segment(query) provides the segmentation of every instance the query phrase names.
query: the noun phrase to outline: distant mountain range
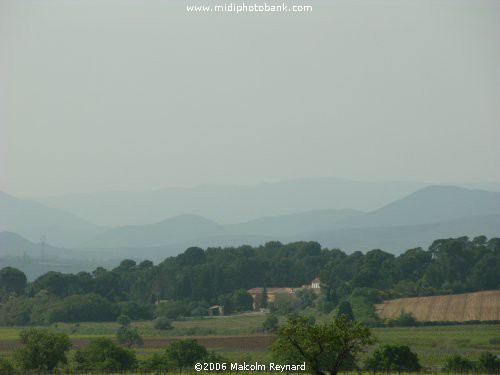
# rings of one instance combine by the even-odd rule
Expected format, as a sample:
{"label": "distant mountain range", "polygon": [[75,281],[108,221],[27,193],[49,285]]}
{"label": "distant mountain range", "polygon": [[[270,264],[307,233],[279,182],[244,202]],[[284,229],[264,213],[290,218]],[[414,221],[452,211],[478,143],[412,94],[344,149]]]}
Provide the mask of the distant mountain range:
{"label": "distant mountain range", "polygon": [[[305,240],[317,241],[327,248],[337,247],[349,252],[377,248],[396,253],[418,246],[427,247],[434,239],[466,235],[471,237],[484,234],[489,237],[500,236],[500,192],[467,189],[453,186],[428,186],[419,189],[374,210],[366,212],[353,209],[315,209],[293,214],[267,216],[232,224],[221,224],[199,215],[191,214],[179,215],[147,225],[129,225],[106,228],[93,224],[74,215],[28,200],[23,200],[4,194],[0,194],[0,230],[14,232],[37,244],[42,234],[47,235],[48,242],[55,245],[54,254],[67,256],[71,254],[86,255],[105,259],[131,257],[140,259],[149,258],[156,260],[181,252],[190,246],[238,246],[243,244],[258,245],[271,240],[286,242]],[[12,234],[0,233],[0,253],[18,254],[32,248]],[[299,195],[294,198],[299,202],[303,197]],[[71,250],[65,249],[60,246],[68,246]]]}
{"label": "distant mountain range", "polygon": [[60,246],[65,245],[75,245],[83,241],[96,235],[104,229],[86,220],[80,218],[75,215],[59,209],[48,207],[35,201],[27,199],[22,199],[0,192],[0,231],[6,231],[15,232],[34,242],[39,242],[42,236],[46,236],[47,239],[51,244]]}
{"label": "distant mountain range", "polygon": [[286,215],[314,210],[333,209],[351,209],[363,211],[371,211],[403,197],[427,185],[426,184],[409,182],[363,182],[334,178],[306,178],[302,179],[254,185],[207,185],[190,188],[170,188],[146,192],[107,192],[36,198],[42,204],[72,213],[91,222],[104,226],[139,225],[156,223],[168,218],[188,213],[208,218],[222,224],[240,223],[263,217]]}
{"label": "distant mountain range", "polygon": [[[422,246],[439,236],[492,234],[500,236],[500,193],[446,186],[429,186],[374,211],[366,213],[354,210],[316,210],[297,214],[268,217],[237,224],[221,225],[202,217],[194,215],[181,215],[152,225],[117,227],[104,232],[85,244],[85,247],[117,248],[146,246],[154,247],[185,243],[196,244],[200,246],[215,245],[217,241],[221,244],[239,245],[244,243],[241,236],[253,244],[259,244],[264,238],[284,241],[293,240],[317,240],[325,246],[341,247],[351,251],[360,248],[364,250],[378,247],[392,251],[400,251],[405,249],[397,246],[404,246],[406,239],[409,246]],[[425,241],[419,241],[420,235]]]}

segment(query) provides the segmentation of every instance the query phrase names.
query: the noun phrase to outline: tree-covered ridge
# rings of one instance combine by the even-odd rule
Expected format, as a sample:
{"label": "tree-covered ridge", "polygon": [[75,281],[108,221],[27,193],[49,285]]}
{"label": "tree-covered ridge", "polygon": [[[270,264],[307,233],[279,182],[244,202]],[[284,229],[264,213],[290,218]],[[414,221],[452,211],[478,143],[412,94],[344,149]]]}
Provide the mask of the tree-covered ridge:
{"label": "tree-covered ridge", "polygon": [[[320,275],[323,294],[313,306],[329,311],[343,301],[350,300],[356,315],[371,315],[371,310],[364,313],[359,310],[383,299],[475,291],[499,288],[500,284],[500,239],[481,236],[471,239],[465,237],[437,240],[426,250],[419,248],[409,250],[398,256],[379,250],[347,254],[338,249],[322,249],[317,242],[299,242],[287,244],[269,242],[260,247],[242,246],[235,248],[189,248],[184,253],[166,259],[158,265],[146,260],[138,264],[132,260],[125,260],[113,270],[98,268],[91,273],[66,274],[50,271],[28,284],[20,271],[10,268],[0,270],[0,323],[8,324],[46,323],[55,321],[98,320],[114,320],[121,313],[134,319],[153,317],[153,303],[160,301],[168,301],[170,317],[186,315],[203,315],[210,304],[224,304],[228,311],[249,308],[248,297],[243,291],[255,287],[300,287]],[[302,299],[302,307],[312,306],[306,294]]]}

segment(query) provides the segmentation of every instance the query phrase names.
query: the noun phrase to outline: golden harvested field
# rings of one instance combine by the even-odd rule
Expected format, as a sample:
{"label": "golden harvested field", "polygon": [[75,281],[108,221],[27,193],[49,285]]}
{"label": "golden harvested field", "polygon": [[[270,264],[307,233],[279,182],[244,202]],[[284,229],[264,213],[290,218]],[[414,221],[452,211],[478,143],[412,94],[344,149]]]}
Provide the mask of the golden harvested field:
{"label": "golden harvested field", "polygon": [[463,321],[478,320],[485,321],[500,320],[500,290],[489,291],[451,295],[424,297],[406,298],[384,301],[383,303],[375,305],[376,312],[382,319],[386,318],[395,319],[403,312],[412,314],[419,321]]}

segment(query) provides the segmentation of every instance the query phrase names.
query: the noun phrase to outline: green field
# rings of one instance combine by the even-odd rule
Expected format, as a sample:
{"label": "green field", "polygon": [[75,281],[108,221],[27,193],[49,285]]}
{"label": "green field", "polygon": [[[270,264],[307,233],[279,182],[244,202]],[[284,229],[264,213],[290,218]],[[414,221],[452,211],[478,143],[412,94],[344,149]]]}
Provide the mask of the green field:
{"label": "green field", "polygon": [[[476,359],[482,351],[489,351],[500,354],[500,325],[485,325],[469,325],[396,328],[398,327],[376,328],[372,330],[379,344],[398,344],[407,345],[418,354],[422,365],[428,367],[441,366],[447,357],[456,353],[463,354],[472,359]],[[144,339],[178,336],[202,336],[206,337],[227,336],[262,335],[261,326],[265,318],[264,314],[253,313],[232,316],[194,319],[173,322],[174,329],[167,332],[155,330],[151,321],[143,321],[131,323],[137,328]],[[73,339],[86,339],[98,336],[114,336],[119,324],[113,323],[81,323],[77,324],[59,323],[48,327],[56,331],[66,333]],[[258,350],[245,351],[243,347],[229,348],[211,347],[229,359],[233,361],[260,361],[265,362],[271,359],[270,354],[264,346]],[[17,340],[21,327],[0,327],[0,342]],[[161,351],[161,348],[151,348],[145,347],[136,348],[139,358],[148,356],[157,351]],[[0,356],[10,356],[12,351],[4,349]]]}

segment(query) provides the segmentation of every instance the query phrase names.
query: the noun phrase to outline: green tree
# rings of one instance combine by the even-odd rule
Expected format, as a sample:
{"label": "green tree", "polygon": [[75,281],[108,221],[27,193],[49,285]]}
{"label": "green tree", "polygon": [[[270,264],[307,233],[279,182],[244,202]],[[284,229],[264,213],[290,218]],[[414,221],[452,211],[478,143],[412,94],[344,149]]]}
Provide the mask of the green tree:
{"label": "green tree", "polygon": [[115,371],[124,371],[131,370],[137,367],[137,360],[134,352],[116,345],[111,339],[102,337],[92,340],[86,348],[79,350],[75,353],[75,360],[78,371],[104,371],[108,372]]}
{"label": "green tree", "polygon": [[2,358],[0,358],[0,374],[7,375],[13,375],[15,374],[15,370],[11,362],[6,359]]}
{"label": "green tree", "polygon": [[131,324],[131,320],[127,315],[123,315],[123,314],[117,317],[117,323],[121,325],[122,326],[127,327]]}
{"label": "green tree", "polygon": [[338,318],[342,316],[344,316],[349,320],[354,320],[354,316],[351,305],[348,301],[344,301],[339,304],[336,316]]}
{"label": "green tree", "polygon": [[403,371],[417,371],[421,368],[418,357],[415,353],[412,352],[408,346],[400,345],[382,345],[376,349],[366,362],[366,367],[368,370],[389,372],[394,371],[400,372]]}
{"label": "green tree", "polygon": [[20,337],[21,341],[24,346],[14,353],[15,358],[23,370],[51,371],[60,363],[67,364],[66,352],[70,349],[71,345],[69,338],[66,334],[50,332],[49,330],[32,328],[20,331]]}
{"label": "green tree", "polygon": [[346,361],[353,360],[367,346],[372,344],[374,340],[370,330],[358,322],[349,320],[345,315],[328,323],[313,324],[308,317],[295,316],[288,319],[288,324],[278,329],[278,338],[272,346],[273,353],[277,359],[292,363],[305,361],[308,369],[312,374],[319,375],[329,374],[336,375]]}
{"label": "green tree", "polygon": [[453,371],[458,372],[468,371],[473,369],[473,364],[470,360],[465,357],[458,354],[456,354],[446,359],[445,365],[445,369],[449,371]]}
{"label": "green tree", "polygon": [[173,326],[170,320],[166,317],[158,317],[154,322],[154,328],[160,330],[169,330],[173,329]]}
{"label": "green tree", "polygon": [[238,311],[245,311],[252,310],[253,306],[253,299],[251,295],[245,290],[241,289],[237,289],[233,294],[234,305],[237,312]]}
{"label": "green tree", "polygon": [[418,322],[414,316],[410,313],[406,313],[402,311],[398,318],[394,320],[394,325],[404,327],[418,326]]}
{"label": "green tree", "polygon": [[270,314],[266,316],[266,318],[262,325],[264,331],[268,332],[275,333],[278,331],[279,325],[278,317],[276,315]]}
{"label": "green tree", "polygon": [[23,295],[26,288],[27,279],[25,274],[21,271],[15,268],[11,267],[5,267],[0,270],[0,301],[5,301],[9,295],[14,294],[19,295]]}
{"label": "green tree", "polygon": [[116,335],[117,339],[120,344],[125,345],[130,349],[134,345],[143,345],[143,340],[139,333],[138,334],[137,328],[134,328],[126,326],[121,326],[118,330]]}
{"label": "green tree", "polygon": [[181,371],[185,368],[192,367],[196,363],[204,358],[208,356],[207,350],[204,346],[199,344],[196,339],[187,339],[174,342],[167,347],[165,352],[166,358],[169,362],[173,363],[177,368],[181,369]]}
{"label": "green tree", "polygon": [[500,370],[500,359],[494,354],[490,352],[482,352],[479,358],[478,365],[479,370],[485,371],[489,374],[498,373]]}

